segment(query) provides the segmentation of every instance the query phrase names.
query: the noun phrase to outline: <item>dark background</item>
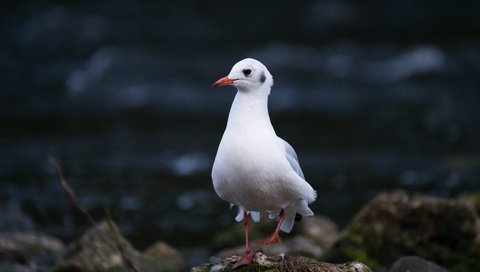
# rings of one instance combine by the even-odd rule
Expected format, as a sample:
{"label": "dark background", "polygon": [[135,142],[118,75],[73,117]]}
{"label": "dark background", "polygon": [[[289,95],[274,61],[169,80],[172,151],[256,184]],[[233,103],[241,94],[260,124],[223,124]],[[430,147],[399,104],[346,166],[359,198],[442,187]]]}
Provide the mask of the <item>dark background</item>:
{"label": "dark background", "polygon": [[480,54],[480,1],[453,2],[420,0],[410,1],[153,1],[38,1],[2,1],[0,7],[0,231],[35,229],[70,241],[89,227],[89,223],[72,204],[60,185],[48,161],[48,153],[57,158],[69,183],[75,188],[81,204],[99,218],[104,217],[104,207],[110,207],[122,230],[138,248],[144,248],[160,238],[182,249],[191,264],[203,261],[213,249],[209,246],[214,235],[234,224],[234,212],[216,196],[211,185],[210,170],[235,91],[231,88],[210,89],[212,83],[229,72],[234,63],[246,57],[257,58],[268,67],[276,80],[270,99],[271,118],[278,134],[296,148],[307,179],[318,192],[318,199],[312,206],[315,213],[328,215],[341,226],[346,225],[358,208],[379,191],[400,188],[449,197],[480,188],[480,92],[479,88]]}

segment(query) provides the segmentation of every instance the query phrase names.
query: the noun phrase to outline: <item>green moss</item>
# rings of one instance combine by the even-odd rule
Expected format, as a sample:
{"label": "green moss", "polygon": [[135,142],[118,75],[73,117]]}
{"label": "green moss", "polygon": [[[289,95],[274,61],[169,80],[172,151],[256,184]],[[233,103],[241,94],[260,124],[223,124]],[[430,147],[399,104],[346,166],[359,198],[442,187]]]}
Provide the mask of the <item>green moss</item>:
{"label": "green moss", "polygon": [[[347,272],[372,272],[367,266],[358,263],[354,264],[334,264],[319,262],[312,259],[300,256],[269,257],[259,252],[251,265],[241,267],[234,270],[236,272],[279,272],[302,271],[324,271]],[[239,257],[234,256],[223,259],[220,263],[215,263],[223,266],[222,271],[232,271],[232,265]],[[208,263],[198,267],[192,268],[192,272],[205,272],[210,271],[212,264]]]}
{"label": "green moss", "polygon": [[244,266],[236,269],[235,271],[242,272],[263,272],[268,270],[273,271],[277,271],[279,270],[271,269],[266,269],[261,267],[255,263],[252,264],[247,266]]}
{"label": "green moss", "polygon": [[205,272],[210,271],[211,264],[207,262],[207,263],[202,264],[196,267],[192,268],[191,272]]}
{"label": "green moss", "polygon": [[363,237],[356,232],[351,230],[346,230],[348,231],[343,232],[339,241],[325,254],[321,258],[321,260],[326,261],[338,262],[357,261],[363,263],[374,270],[378,270],[381,266],[375,259],[370,257],[367,251],[364,247],[365,242]]}
{"label": "green moss", "polygon": [[374,259],[370,258],[367,254],[367,252],[360,248],[350,248],[345,251],[345,257],[350,260],[353,260],[361,262],[372,268],[377,267],[379,267],[379,265]]}
{"label": "green moss", "polygon": [[404,192],[396,192],[392,194],[382,194],[366,205],[342,234],[337,243],[321,258],[326,261],[341,262],[359,260],[377,271],[385,270],[398,258],[407,255],[416,255],[437,263],[449,269],[453,272],[464,272],[465,267],[473,271],[480,266],[480,256],[478,234],[478,217],[470,206],[461,201],[434,198],[415,195],[409,195]]}

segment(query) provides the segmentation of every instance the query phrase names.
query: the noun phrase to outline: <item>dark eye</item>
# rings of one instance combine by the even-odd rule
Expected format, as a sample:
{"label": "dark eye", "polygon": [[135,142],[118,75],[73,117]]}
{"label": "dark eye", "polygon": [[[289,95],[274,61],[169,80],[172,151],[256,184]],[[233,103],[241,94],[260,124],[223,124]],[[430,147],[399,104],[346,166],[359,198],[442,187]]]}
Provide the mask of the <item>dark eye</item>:
{"label": "dark eye", "polygon": [[251,69],[245,69],[242,71],[245,76],[247,76],[251,74]]}

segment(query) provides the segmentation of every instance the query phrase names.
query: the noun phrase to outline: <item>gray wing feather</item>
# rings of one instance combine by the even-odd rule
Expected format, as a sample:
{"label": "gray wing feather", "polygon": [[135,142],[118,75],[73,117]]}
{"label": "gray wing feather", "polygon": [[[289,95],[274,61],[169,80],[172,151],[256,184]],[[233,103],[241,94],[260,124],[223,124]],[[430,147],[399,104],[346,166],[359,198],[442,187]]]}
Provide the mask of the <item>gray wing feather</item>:
{"label": "gray wing feather", "polygon": [[286,156],[288,161],[295,172],[303,179],[305,179],[304,175],[299,163],[297,155],[295,151],[291,145],[280,137],[278,137],[283,144],[284,144],[286,152]]}

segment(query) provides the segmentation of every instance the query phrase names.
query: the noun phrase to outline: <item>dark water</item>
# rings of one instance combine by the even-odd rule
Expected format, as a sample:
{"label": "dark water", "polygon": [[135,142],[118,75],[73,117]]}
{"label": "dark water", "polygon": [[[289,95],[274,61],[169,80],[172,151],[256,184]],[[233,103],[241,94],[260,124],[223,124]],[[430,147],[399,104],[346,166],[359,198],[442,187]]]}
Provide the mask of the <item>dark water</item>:
{"label": "dark water", "polygon": [[[312,206],[316,213],[327,215],[341,225],[346,224],[361,205],[382,190],[402,188],[443,196],[453,196],[480,188],[480,129],[478,121],[480,114],[480,41],[475,27],[480,23],[467,4],[448,13],[440,7],[430,5],[429,1],[400,2],[393,8],[374,1],[363,7],[349,2],[304,2],[291,14],[287,3],[280,2],[272,9],[271,2],[246,11],[248,20],[239,20],[242,11],[237,9],[224,14],[233,4],[223,3],[221,8],[213,4],[112,2],[90,3],[32,2],[27,5],[4,4],[0,52],[0,206],[2,211],[1,229],[33,228],[70,240],[89,227],[88,222],[73,205],[61,187],[48,160],[48,153],[57,158],[69,183],[74,187],[82,205],[97,218],[105,217],[104,207],[110,207],[122,230],[138,248],[144,248],[160,238],[190,254],[192,264],[208,255],[210,242],[216,233],[232,225],[234,212],[215,195],[211,186],[210,171],[234,93],[233,89],[210,89],[211,83],[228,72],[235,62],[247,56],[259,59],[268,66],[276,81],[270,99],[271,117],[278,134],[295,147],[308,180],[318,192],[318,199]],[[18,219],[19,210],[27,216]],[[400,9],[404,16],[393,16]]]}

